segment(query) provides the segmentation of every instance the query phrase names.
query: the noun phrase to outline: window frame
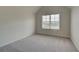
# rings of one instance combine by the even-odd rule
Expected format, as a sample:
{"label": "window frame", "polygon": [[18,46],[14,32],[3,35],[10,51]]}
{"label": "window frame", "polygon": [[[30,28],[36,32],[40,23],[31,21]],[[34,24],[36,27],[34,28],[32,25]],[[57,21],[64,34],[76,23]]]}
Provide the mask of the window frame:
{"label": "window frame", "polygon": [[[48,14],[49,16],[49,28],[43,28],[43,17],[42,20],[42,29],[46,29],[53,30],[60,30],[60,14],[58,14],[58,13],[56,14]],[[57,14],[59,15],[59,18],[58,23],[59,21],[58,29],[52,28],[51,27],[51,21],[52,23],[51,19],[51,15],[54,15],[54,17],[55,19],[55,15],[57,15]],[[42,17],[44,16],[48,16],[46,15],[42,15]]]}

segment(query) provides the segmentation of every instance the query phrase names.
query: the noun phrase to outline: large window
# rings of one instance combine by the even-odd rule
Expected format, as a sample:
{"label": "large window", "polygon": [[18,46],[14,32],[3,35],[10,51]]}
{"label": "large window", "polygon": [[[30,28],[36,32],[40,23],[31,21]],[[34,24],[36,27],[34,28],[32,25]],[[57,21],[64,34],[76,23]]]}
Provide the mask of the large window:
{"label": "large window", "polygon": [[42,29],[55,29],[59,30],[60,28],[60,14],[54,14],[50,15],[43,15],[42,18]]}

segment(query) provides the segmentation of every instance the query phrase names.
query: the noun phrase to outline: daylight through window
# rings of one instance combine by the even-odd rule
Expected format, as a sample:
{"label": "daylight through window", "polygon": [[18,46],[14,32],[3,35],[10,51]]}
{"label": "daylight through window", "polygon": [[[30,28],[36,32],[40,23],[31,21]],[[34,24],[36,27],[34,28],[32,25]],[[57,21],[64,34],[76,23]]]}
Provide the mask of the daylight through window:
{"label": "daylight through window", "polygon": [[54,14],[50,15],[43,15],[42,18],[42,29],[55,29],[59,30],[60,28],[60,23],[59,25],[60,19],[60,15],[58,14]]}

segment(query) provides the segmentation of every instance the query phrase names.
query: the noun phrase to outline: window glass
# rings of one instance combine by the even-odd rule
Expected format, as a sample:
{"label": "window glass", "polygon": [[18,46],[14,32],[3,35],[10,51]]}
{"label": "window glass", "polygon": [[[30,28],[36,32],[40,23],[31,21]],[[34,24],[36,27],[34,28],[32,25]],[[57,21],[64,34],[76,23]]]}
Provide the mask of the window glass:
{"label": "window glass", "polygon": [[49,29],[49,27],[50,21],[49,23],[50,19],[50,15],[46,15],[42,16],[42,28],[45,29]]}
{"label": "window glass", "polygon": [[53,29],[59,29],[59,17],[60,19],[59,14],[54,14],[56,15],[51,15],[51,20],[50,24],[51,22],[50,28]]}
{"label": "window glass", "polygon": [[60,24],[59,26],[60,22],[59,24],[60,20],[60,15],[58,14],[54,14],[50,15],[43,15],[42,18],[42,29],[60,29]]}

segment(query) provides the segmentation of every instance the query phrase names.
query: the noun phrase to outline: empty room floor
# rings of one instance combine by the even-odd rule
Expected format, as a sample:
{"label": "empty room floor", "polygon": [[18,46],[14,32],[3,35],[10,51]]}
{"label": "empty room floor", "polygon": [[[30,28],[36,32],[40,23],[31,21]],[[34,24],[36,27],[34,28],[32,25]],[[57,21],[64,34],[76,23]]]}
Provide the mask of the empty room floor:
{"label": "empty room floor", "polygon": [[25,38],[21,40],[15,42],[7,45],[3,47],[0,48],[0,51],[3,52],[77,52],[77,50],[70,39],[57,37],[48,36],[42,35],[33,35],[27,38]]}

